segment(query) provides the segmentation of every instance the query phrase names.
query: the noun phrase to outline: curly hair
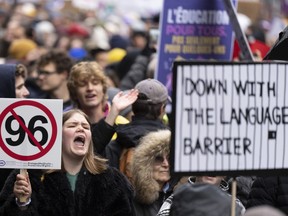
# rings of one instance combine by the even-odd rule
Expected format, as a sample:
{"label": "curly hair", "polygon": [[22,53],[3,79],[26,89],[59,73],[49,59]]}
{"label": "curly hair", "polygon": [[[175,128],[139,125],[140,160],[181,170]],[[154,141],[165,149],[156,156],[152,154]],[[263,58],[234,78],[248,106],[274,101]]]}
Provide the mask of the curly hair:
{"label": "curly hair", "polygon": [[66,52],[61,50],[56,49],[52,49],[54,50],[51,50],[45,54],[41,56],[37,62],[37,68],[40,68],[45,66],[51,63],[55,64],[55,68],[56,70],[59,74],[65,72],[69,73],[74,63],[73,61]]}
{"label": "curly hair", "polygon": [[105,96],[103,99],[103,106],[106,102],[107,98],[107,87],[108,89],[107,79],[102,68],[98,63],[91,61],[84,61],[76,64],[72,67],[68,80],[67,84],[70,95],[71,98],[74,104],[79,108],[81,108],[81,106],[79,103],[77,95],[77,88],[86,84],[87,80],[90,80],[95,79],[101,83],[103,87],[103,92]]}
{"label": "curly hair", "polygon": [[15,74],[16,77],[24,77],[22,78],[26,79],[28,71],[27,70],[26,66],[20,63],[16,65],[16,69]]}

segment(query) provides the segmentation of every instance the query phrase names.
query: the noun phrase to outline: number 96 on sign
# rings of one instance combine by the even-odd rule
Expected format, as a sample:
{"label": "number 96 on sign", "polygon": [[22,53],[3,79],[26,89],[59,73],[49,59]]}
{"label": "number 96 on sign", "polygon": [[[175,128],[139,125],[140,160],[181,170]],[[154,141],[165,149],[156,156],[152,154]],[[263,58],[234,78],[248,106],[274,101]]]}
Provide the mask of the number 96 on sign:
{"label": "number 96 on sign", "polygon": [[10,114],[5,117],[1,127],[2,139],[3,144],[9,149],[15,153],[18,154],[24,155],[28,152],[32,153],[34,152],[35,154],[39,152],[39,148],[45,148],[49,141],[52,133],[52,128],[47,116],[43,113],[35,115],[24,113],[26,115],[15,113],[10,115]]}

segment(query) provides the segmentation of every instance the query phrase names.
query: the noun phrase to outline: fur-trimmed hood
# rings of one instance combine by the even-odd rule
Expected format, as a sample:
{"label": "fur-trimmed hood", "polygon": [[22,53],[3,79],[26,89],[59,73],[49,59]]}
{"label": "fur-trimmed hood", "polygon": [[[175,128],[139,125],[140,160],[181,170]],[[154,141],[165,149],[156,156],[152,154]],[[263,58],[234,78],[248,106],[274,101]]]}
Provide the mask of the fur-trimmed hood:
{"label": "fur-trimmed hood", "polygon": [[141,203],[146,204],[150,204],[157,200],[159,196],[159,192],[161,189],[157,181],[153,179],[153,163],[156,157],[160,155],[169,155],[170,151],[170,142],[171,134],[170,130],[161,130],[154,132],[149,133],[141,139],[139,145],[136,147],[134,155],[131,166],[132,174],[132,181],[135,188],[136,196],[136,200]]}

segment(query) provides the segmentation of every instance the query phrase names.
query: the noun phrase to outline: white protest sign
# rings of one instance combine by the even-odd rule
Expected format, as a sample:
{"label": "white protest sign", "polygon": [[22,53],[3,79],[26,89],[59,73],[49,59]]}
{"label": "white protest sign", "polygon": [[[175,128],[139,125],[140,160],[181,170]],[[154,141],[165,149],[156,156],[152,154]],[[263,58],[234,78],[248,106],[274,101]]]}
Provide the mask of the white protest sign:
{"label": "white protest sign", "polygon": [[175,62],[173,70],[173,81],[172,146],[172,172],[186,174],[206,173],[239,174],[273,173],[287,171],[288,165],[288,146],[284,145],[288,142],[288,89],[286,85],[288,81],[288,63],[246,63],[192,62]]}
{"label": "white protest sign", "polygon": [[35,100],[21,99],[8,99],[0,98],[0,127],[1,131],[0,136],[0,168],[42,169],[61,169],[62,130],[62,118],[63,100],[49,100],[39,99]]}

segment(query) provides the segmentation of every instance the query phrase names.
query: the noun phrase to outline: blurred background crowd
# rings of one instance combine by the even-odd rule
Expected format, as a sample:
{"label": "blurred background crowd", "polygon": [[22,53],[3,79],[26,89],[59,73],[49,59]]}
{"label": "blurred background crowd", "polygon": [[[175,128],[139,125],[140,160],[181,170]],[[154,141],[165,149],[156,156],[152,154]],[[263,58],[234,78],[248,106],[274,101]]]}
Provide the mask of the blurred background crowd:
{"label": "blurred background crowd", "polygon": [[[163,0],[139,0],[127,1],[105,0],[0,0],[0,63],[23,63],[27,68],[29,74],[25,84],[30,92],[29,98],[43,98],[38,78],[37,62],[42,55],[53,49],[58,49],[64,51],[76,62],[84,60],[95,60],[104,70],[109,82],[109,86],[119,91],[133,88],[138,82],[147,78],[153,78],[157,62],[157,35],[159,36],[161,29],[161,16]],[[252,52],[256,60],[262,60],[278,37],[280,31],[284,29],[288,22],[288,0],[237,0],[238,19],[241,27],[247,37]],[[236,61],[241,61],[241,52],[236,40],[235,41],[232,59]]]}
{"label": "blurred background crowd", "polygon": [[[157,50],[147,46],[151,37],[151,29],[159,28],[163,0],[136,0],[132,1],[92,0],[81,1],[77,0],[0,0],[0,63],[12,63],[19,62],[27,66],[29,78],[38,76],[33,67],[37,59],[49,49],[54,48],[65,50],[76,61],[87,59],[95,60],[104,68],[107,75],[110,79],[110,85],[123,89],[127,89],[131,87],[121,83],[135,61],[138,54],[148,56],[149,61],[146,65],[146,77],[153,77],[153,71],[157,60],[151,57]],[[254,54],[261,60],[278,37],[279,32],[288,24],[288,0],[238,0],[238,17],[242,28],[248,37],[250,46]],[[233,55],[234,59],[239,58],[239,50],[236,45]]]}
{"label": "blurred background crowd", "polygon": [[[55,48],[67,51],[70,57],[76,61],[86,59],[96,60],[105,70],[108,76],[111,77],[111,86],[119,87],[120,81],[129,69],[138,54],[142,51],[150,55],[152,51],[145,49],[148,39],[148,32],[150,28],[154,27],[158,28],[159,22],[159,14],[161,6],[161,1],[159,1],[159,6],[153,2],[154,9],[151,8],[150,1],[145,1],[145,6],[137,4],[118,3],[114,1],[68,1],[60,0],[56,1],[46,0],[30,1],[12,0],[6,1],[2,0],[0,3],[0,53],[1,63],[23,63],[28,69],[28,77],[31,78],[38,76],[33,67],[38,58],[52,48]],[[134,1],[139,3],[144,1]],[[146,6],[150,4],[150,9]]]}

